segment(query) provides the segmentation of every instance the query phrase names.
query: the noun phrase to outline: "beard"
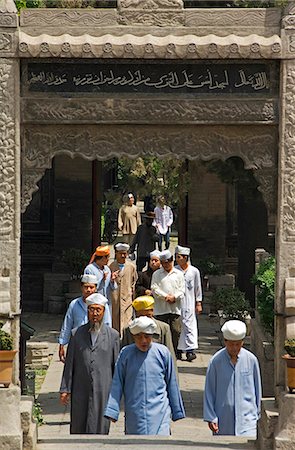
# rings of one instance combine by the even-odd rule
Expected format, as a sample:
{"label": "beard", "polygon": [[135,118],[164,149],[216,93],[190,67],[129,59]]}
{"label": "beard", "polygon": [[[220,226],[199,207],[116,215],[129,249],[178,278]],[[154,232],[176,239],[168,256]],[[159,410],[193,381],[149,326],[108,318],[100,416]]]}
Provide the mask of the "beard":
{"label": "beard", "polygon": [[95,331],[99,331],[101,327],[101,322],[93,322],[93,324],[92,322],[89,330],[90,332]]}

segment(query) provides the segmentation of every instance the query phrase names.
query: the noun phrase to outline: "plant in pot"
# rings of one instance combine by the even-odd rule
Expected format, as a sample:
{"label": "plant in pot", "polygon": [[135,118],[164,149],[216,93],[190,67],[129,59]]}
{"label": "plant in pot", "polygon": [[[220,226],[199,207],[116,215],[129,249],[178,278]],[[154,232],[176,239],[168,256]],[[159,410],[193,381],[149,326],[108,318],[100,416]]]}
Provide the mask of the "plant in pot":
{"label": "plant in pot", "polygon": [[83,273],[85,268],[89,261],[89,255],[83,250],[74,248],[70,248],[63,251],[61,256],[61,260],[67,267],[71,275],[71,282],[69,282],[69,292],[80,292],[80,278]]}
{"label": "plant in pot", "polygon": [[237,288],[223,288],[216,290],[213,296],[213,303],[216,309],[219,313],[220,319],[220,325],[222,326],[224,322],[228,320],[235,319],[240,320],[245,322],[249,332],[249,325],[248,320],[250,312],[250,305],[248,301],[245,297],[245,294]]}
{"label": "plant in pot", "polygon": [[286,361],[287,371],[287,382],[290,394],[291,392],[292,394],[295,389],[295,338],[291,339],[289,339],[285,340],[285,343],[284,348],[287,352],[287,354],[283,355],[282,358]]}
{"label": "plant in pot", "polygon": [[12,370],[14,357],[17,352],[16,350],[13,350],[13,340],[9,333],[8,333],[2,329],[3,323],[1,323],[0,336],[0,384],[2,384],[7,388],[12,381]]}

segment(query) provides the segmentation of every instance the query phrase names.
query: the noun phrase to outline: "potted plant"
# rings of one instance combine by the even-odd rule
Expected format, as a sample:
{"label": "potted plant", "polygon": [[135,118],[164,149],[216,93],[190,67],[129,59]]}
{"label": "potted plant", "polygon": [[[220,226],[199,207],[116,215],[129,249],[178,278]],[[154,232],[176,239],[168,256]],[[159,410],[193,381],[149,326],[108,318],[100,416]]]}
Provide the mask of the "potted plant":
{"label": "potted plant", "polygon": [[[4,384],[7,388],[12,381],[12,369],[14,357],[17,352],[16,350],[13,350],[13,340],[9,333],[5,332],[4,330],[0,329],[0,384]],[[1,327],[4,325],[0,323]]]}
{"label": "potted plant", "polygon": [[215,307],[218,312],[220,319],[220,325],[222,326],[226,320],[236,319],[244,321],[246,323],[249,333],[249,325],[248,321],[250,310],[250,305],[248,301],[245,297],[245,294],[237,288],[222,288],[215,291],[213,298],[213,303]]}
{"label": "potted plant", "polygon": [[295,338],[293,339],[289,339],[285,340],[285,344],[284,347],[287,352],[287,354],[283,355],[282,358],[286,361],[287,369],[287,383],[289,390],[290,393],[293,393],[293,390],[295,390]]}

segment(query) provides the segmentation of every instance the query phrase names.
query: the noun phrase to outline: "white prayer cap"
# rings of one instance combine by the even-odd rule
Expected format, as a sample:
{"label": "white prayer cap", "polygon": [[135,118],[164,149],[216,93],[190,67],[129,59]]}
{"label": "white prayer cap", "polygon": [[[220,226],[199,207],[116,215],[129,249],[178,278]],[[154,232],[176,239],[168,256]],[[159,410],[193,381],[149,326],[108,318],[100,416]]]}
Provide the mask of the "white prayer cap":
{"label": "white prayer cap", "polygon": [[222,326],[221,330],[223,334],[224,339],[233,341],[237,341],[242,340],[245,338],[246,334],[246,324],[243,322],[239,320],[229,320]]}
{"label": "white prayer cap", "polygon": [[81,278],[81,283],[85,283],[96,284],[98,283],[97,277],[95,275],[91,274],[83,274]]}
{"label": "white prayer cap", "polygon": [[93,293],[86,298],[86,302],[87,306],[92,305],[101,305],[105,307],[105,306],[108,302],[108,299],[101,294],[99,293]]}
{"label": "white prayer cap", "polygon": [[160,259],[160,254],[162,253],[158,250],[153,250],[155,251],[150,252],[150,258],[156,258]]}
{"label": "white prayer cap", "polygon": [[132,193],[130,193],[132,192],[128,193],[128,198],[133,198],[134,197]]}
{"label": "white prayer cap", "polygon": [[166,261],[172,258],[172,255],[170,251],[169,250],[165,250],[165,251],[160,252],[160,260],[162,261]]}
{"label": "white prayer cap", "polygon": [[181,246],[179,245],[177,245],[175,249],[175,253],[178,254],[186,256],[189,256],[190,254],[190,248]]}
{"label": "white prayer cap", "polygon": [[129,251],[130,247],[127,243],[117,243],[115,246],[115,250],[118,251]]}
{"label": "white prayer cap", "polygon": [[142,316],[133,320],[129,325],[129,329],[132,335],[137,335],[135,334],[143,333],[152,335],[156,333],[157,327],[157,326],[154,320],[146,316]]}

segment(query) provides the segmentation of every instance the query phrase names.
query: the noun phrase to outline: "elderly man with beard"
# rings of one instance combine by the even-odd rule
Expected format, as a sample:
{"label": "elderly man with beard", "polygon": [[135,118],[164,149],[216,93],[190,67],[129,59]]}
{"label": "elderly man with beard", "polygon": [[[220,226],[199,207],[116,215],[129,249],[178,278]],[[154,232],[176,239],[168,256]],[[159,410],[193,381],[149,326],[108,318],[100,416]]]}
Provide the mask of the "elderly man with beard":
{"label": "elderly man with beard", "polygon": [[63,373],[60,390],[60,399],[62,404],[67,404],[71,398],[71,413],[70,434],[109,434],[109,421],[104,418],[104,411],[110,390],[113,373],[120,346],[119,335],[117,331],[103,324],[104,311],[107,299],[100,294],[96,293],[86,298],[89,319],[88,323],[78,328],[73,334],[70,341]]}
{"label": "elderly man with beard", "polygon": [[[82,296],[72,300],[69,306],[65,316],[58,341],[59,343],[59,357],[61,362],[65,363],[65,347],[69,342],[71,335],[72,330],[88,322],[88,315],[86,301],[87,297],[92,294],[96,292],[97,288],[97,276],[89,274],[84,274],[81,279],[81,286]],[[109,307],[106,303],[104,313],[103,320],[106,325],[111,326],[112,322]]]}
{"label": "elderly man with beard", "polygon": [[166,436],[170,435],[170,420],[176,421],[185,417],[185,413],[172,358],[170,351],[164,345],[152,342],[157,326],[153,319],[144,316],[134,319],[129,326],[130,331],[134,338],[134,344],[126,346],[121,351],[116,366],[110,394],[104,415],[114,422],[118,420],[120,409],[120,403],[122,395],[124,396],[125,410],[125,434],[144,435],[161,435]]}

